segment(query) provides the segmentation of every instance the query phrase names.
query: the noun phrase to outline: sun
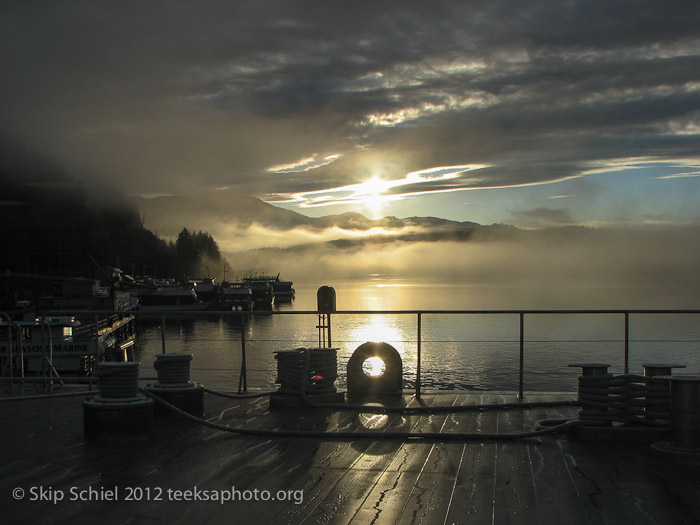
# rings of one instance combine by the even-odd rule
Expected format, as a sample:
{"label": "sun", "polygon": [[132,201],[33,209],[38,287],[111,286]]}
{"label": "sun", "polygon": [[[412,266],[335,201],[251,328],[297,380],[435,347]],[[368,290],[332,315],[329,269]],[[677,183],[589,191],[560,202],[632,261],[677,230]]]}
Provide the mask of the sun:
{"label": "sun", "polygon": [[378,216],[385,203],[394,199],[390,196],[384,195],[386,191],[395,185],[395,181],[388,181],[376,176],[370,179],[354,186],[355,191],[353,195],[354,199],[360,202],[368,208],[374,216]]}
{"label": "sun", "polygon": [[356,193],[359,195],[372,195],[376,196],[381,194],[392,186],[393,181],[387,181],[375,175],[372,178],[357,185]]}

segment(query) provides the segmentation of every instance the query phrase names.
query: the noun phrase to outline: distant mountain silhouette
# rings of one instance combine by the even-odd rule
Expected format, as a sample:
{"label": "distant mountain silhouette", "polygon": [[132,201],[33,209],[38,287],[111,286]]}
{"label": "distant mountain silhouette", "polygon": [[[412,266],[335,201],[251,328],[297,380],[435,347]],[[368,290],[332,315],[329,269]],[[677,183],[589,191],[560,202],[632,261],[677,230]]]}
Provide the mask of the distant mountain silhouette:
{"label": "distant mountain silhouette", "polygon": [[233,223],[243,226],[250,226],[254,223],[271,229],[284,231],[299,228],[318,231],[334,227],[350,230],[366,231],[376,227],[399,229],[408,228],[421,228],[439,230],[470,230],[479,226],[477,223],[452,221],[433,217],[411,217],[402,219],[390,216],[379,219],[370,219],[359,213],[351,212],[314,218],[267,203],[258,198],[229,192],[219,191],[180,196],[164,196],[152,198],[133,197],[132,201],[145,215],[146,225],[160,234],[170,237],[176,235],[181,224],[190,224],[198,228],[207,228],[211,222],[224,223]]}
{"label": "distant mountain silhouette", "polygon": [[173,231],[178,230],[177,225],[185,224],[206,223],[213,221],[222,222],[235,222],[245,225],[256,223],[275,229],[288,229],[309,224],[309,218],[298,213],[273,206],[254,197],[226,192],[207,192],[190,195],[164,196],[150,198],[132,197],[131,201],[145,214],[147,224],[167,236],[171,236],[171,226]]}

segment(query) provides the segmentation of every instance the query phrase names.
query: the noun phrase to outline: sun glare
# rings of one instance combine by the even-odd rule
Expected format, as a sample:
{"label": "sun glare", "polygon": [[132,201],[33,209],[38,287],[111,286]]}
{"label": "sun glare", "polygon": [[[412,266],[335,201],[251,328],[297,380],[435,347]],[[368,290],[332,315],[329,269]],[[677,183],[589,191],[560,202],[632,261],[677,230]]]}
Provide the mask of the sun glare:
{"label": "sun glare", "polygon": [[378,377],[384,374],[386,368],[386,364],[381,358],[377,357],[370,357],[364,361],[362,365],[362,369],[365,374],[370,377]]}
{"label": "sun glare", "polygon": [[355,192],[353,196],[355,198],[367,207],[374,216],[379,215],[384,204],[393,198],[384,194],[385,191],[394,186],[396,181],[388,181],[375,176],[368,180],[355,186]]}
{"label": "sun glare", "polygon": [[387,181],[382,179],[377,176],[375,176],[370,179],[356,186],[356,194],[359,196],[363,195],[372,196],[380,195],[385,191],[392,186],[393,181]]}

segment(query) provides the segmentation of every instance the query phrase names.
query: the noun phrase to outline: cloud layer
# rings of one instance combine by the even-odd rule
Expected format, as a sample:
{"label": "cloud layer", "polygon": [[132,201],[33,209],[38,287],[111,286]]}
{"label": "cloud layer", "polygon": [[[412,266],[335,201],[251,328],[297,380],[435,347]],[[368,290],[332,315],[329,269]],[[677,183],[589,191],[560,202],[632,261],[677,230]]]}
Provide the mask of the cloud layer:
{"label": "cloud layer", "polygon": [[[474,188],[515,187],[550,183],[633,163],[665,163],[693,175],[700,164],[700,4],[694,1],[605,2],[601,1],[382,2],[228,1],[109,2],[80,0],[4,3],[0,9],[2,80],[0,88],[1,133],[40,148],[75,172],[119,183],[128,193],[172,194],[221,188],[309,207],[352,202],[361,198],[394,199]],[[529,217],[568,222],[567,212],[532,208]],[[368,180],[383,181],[383,186],[363,186]]]}

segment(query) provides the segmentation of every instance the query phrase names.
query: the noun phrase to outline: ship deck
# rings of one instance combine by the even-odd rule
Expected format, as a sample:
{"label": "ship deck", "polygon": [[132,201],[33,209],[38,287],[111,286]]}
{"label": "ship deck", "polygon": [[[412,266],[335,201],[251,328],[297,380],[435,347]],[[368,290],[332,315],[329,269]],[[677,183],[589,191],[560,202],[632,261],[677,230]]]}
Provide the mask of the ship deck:
{"label": "ship deck", "polygon": [[[0,468],[0,513],[3,523],[421,523],[545,523],[558,524],[637,523],[697,523],[700,519],[700,471],[666,463],[647,443],[582,441],[564,433],[518,440],[460,441],[357,438],[349,439],[245,436],[213,429],[174,417],[156,420],[150,436],[124,439],[86,439],[83,434],[83,397],[0,402],[3,429]],[[268,399],[233,400],[205,395],[205,419],[231,427],[366,432],[373,426],[375,430],[456,433],[512,433],[533,430],[540,419],[576,418],[576,407],[555,407],[424,415],[361,416],[357,412],[302,408],[270,409]],[[483,404],[516,401],[515,394],[451,393],[403,396],[407,406]],[[203,495],[236,494],[250,501],[185,501]],[[572,394],[527,394],[526,401],[574,399]],[[261,498],[269,494],[275,501],[255,501],[255,490]]]}

